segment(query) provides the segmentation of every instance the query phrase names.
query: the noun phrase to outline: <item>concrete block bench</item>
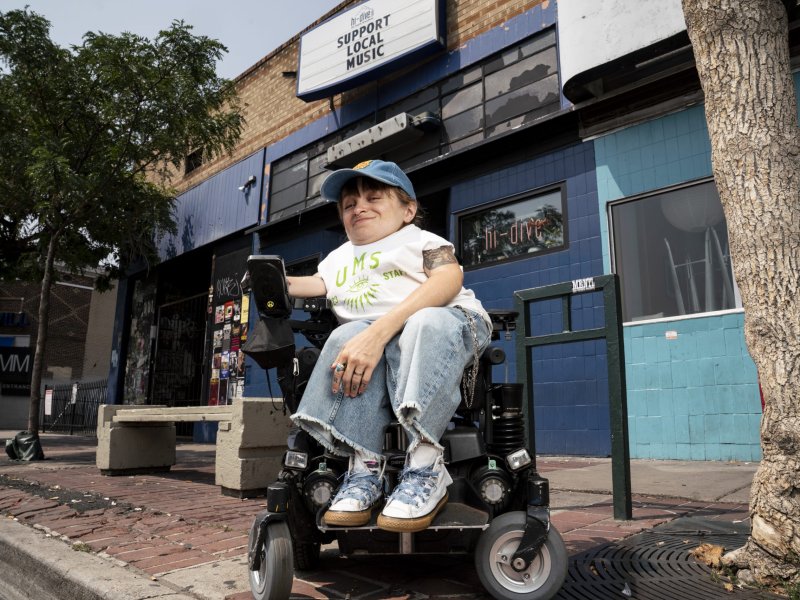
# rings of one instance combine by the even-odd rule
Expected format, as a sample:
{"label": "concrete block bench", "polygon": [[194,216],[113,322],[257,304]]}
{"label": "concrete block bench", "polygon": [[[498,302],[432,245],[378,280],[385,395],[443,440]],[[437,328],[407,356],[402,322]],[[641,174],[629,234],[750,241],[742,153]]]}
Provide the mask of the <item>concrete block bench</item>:
{"label": "concrete block bench", "polygon": [[126,475],[137,473],[167,471],[176,463],[176,422],[217,421],[219,425],[217,436],[215,466],[215,482],[225,494],[246,497],[262,495],[279,473],[291,422],[283,414],[281,401],[265,398],[244,398],[229,406],[206,406],[172,407],[148,405],[101,405],[98,415],[96,464],[102,475]]}

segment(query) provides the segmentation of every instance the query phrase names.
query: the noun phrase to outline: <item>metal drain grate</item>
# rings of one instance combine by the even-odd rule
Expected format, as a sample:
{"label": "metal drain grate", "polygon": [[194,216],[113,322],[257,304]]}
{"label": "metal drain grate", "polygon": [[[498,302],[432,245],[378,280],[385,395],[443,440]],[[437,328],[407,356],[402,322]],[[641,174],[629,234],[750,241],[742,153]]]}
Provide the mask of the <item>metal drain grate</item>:
{"label": "metal drain grate", "polygon": [[691,517],[678,519],[668,524],[614,543],[607,544],[571,558],[567,578],[555,600],[622,600],[626,598],[633,600],[698,600],[732,598],[754,600],[777,599],[781,597],[762,591],[736,589],[734,595],[726,591],[721,584],[713,580],[710,568],[697,562],[688,552],[703,543],[717,544],[732,549],[743,545],[747,536],[747,529],[740,526]]}

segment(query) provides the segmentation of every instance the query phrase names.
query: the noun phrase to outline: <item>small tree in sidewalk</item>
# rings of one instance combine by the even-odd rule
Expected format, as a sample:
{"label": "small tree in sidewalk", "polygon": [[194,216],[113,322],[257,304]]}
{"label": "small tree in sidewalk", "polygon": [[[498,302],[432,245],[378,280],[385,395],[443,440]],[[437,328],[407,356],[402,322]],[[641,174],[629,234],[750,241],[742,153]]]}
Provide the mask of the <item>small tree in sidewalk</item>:
{"label": "small tree in sidewalk", "polygon": [[733,267],[745,311],[745,338],[759,374],[765,401],[761,430],[762,459],[751,489],[752,531],[746,545],[724,557],[728,564],[739,568],[740,580],[770,585],[798,586],[800,579],[800,139],[794,83],[790,67],[787,11],[781,0],[681,0],[705,98],[705,110],[711,142],[713,172],[727,220]]}
{"label": "small tree in sidewalk", "polygon": [[215,65],[226,50],[221,43],[203,36],[193,36],[189,25],[176,21],[152,41],[129,33],[117,36],[87,33],[82,45],[63,50],[50,40],[48,20],[26,9],[0,13],[0,213],[0,268],[5,278],[16,277],[41,282],[37,337],[33,364],[28,429],[38,434],[40,405],[39,393],[46,347],[50,292],[56,262],[75,273],[104,263],[106,272],[97,282],[101,288],[120,275],[134,259],[156,260],[156,233],[175,230],[172,215],[174,193],[166,183],[188,153],[200,150],[208,158],[233,149],[241,134],[243,119],[233,83],[216,76]]}

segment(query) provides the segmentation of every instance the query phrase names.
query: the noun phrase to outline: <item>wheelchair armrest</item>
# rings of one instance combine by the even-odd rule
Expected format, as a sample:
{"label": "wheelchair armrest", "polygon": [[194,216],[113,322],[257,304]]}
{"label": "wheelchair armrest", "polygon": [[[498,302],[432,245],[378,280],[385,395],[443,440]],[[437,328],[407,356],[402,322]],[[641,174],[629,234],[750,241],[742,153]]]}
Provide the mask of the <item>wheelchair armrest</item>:
{"label": "wheelchair armrest", "polygon": [[488,314],[493,323],[497,323],[502,324],[509,322],[516,322],[516,319],[519,313],[516,311],[511,310],[493,309],[486,309]]}
{"label": "wheelchair armrest", "polygon": [[331,301],[325,297],[313,297],[309,298],[293,298],[293,308],[297,310],[301,310],[307,313],[316,314],[321,312],[324,310],[329,310],[333,307]]}

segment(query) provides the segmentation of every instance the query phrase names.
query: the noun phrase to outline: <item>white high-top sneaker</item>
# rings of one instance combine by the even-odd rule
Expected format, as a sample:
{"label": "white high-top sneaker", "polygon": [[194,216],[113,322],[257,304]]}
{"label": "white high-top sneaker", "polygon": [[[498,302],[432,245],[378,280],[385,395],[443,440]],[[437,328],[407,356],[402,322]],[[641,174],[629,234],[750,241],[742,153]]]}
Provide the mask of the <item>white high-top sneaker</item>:
{"label": "white high-top sneaker", "polygon": [[366,459],[361,453],[357,452],[350,460],[349,469],[331,505],[323,517],[323,521],[328,525],[335,526],[359,526],[367,524],[370,520],[372,508],[379,502],[382,496],[381,470],[378,462]]}
{"label": "white high-top sneaker", "polygon": [[401,481],[395,488],[377,521],[378,528],[396,532],[414,532],[423,530],[428,527],[438,512],[443,508],[447,501],[447,488],[453,481],[445,466],[442,451],[431,444],[421,443],[407,457],[406,466],[401,474]]}

